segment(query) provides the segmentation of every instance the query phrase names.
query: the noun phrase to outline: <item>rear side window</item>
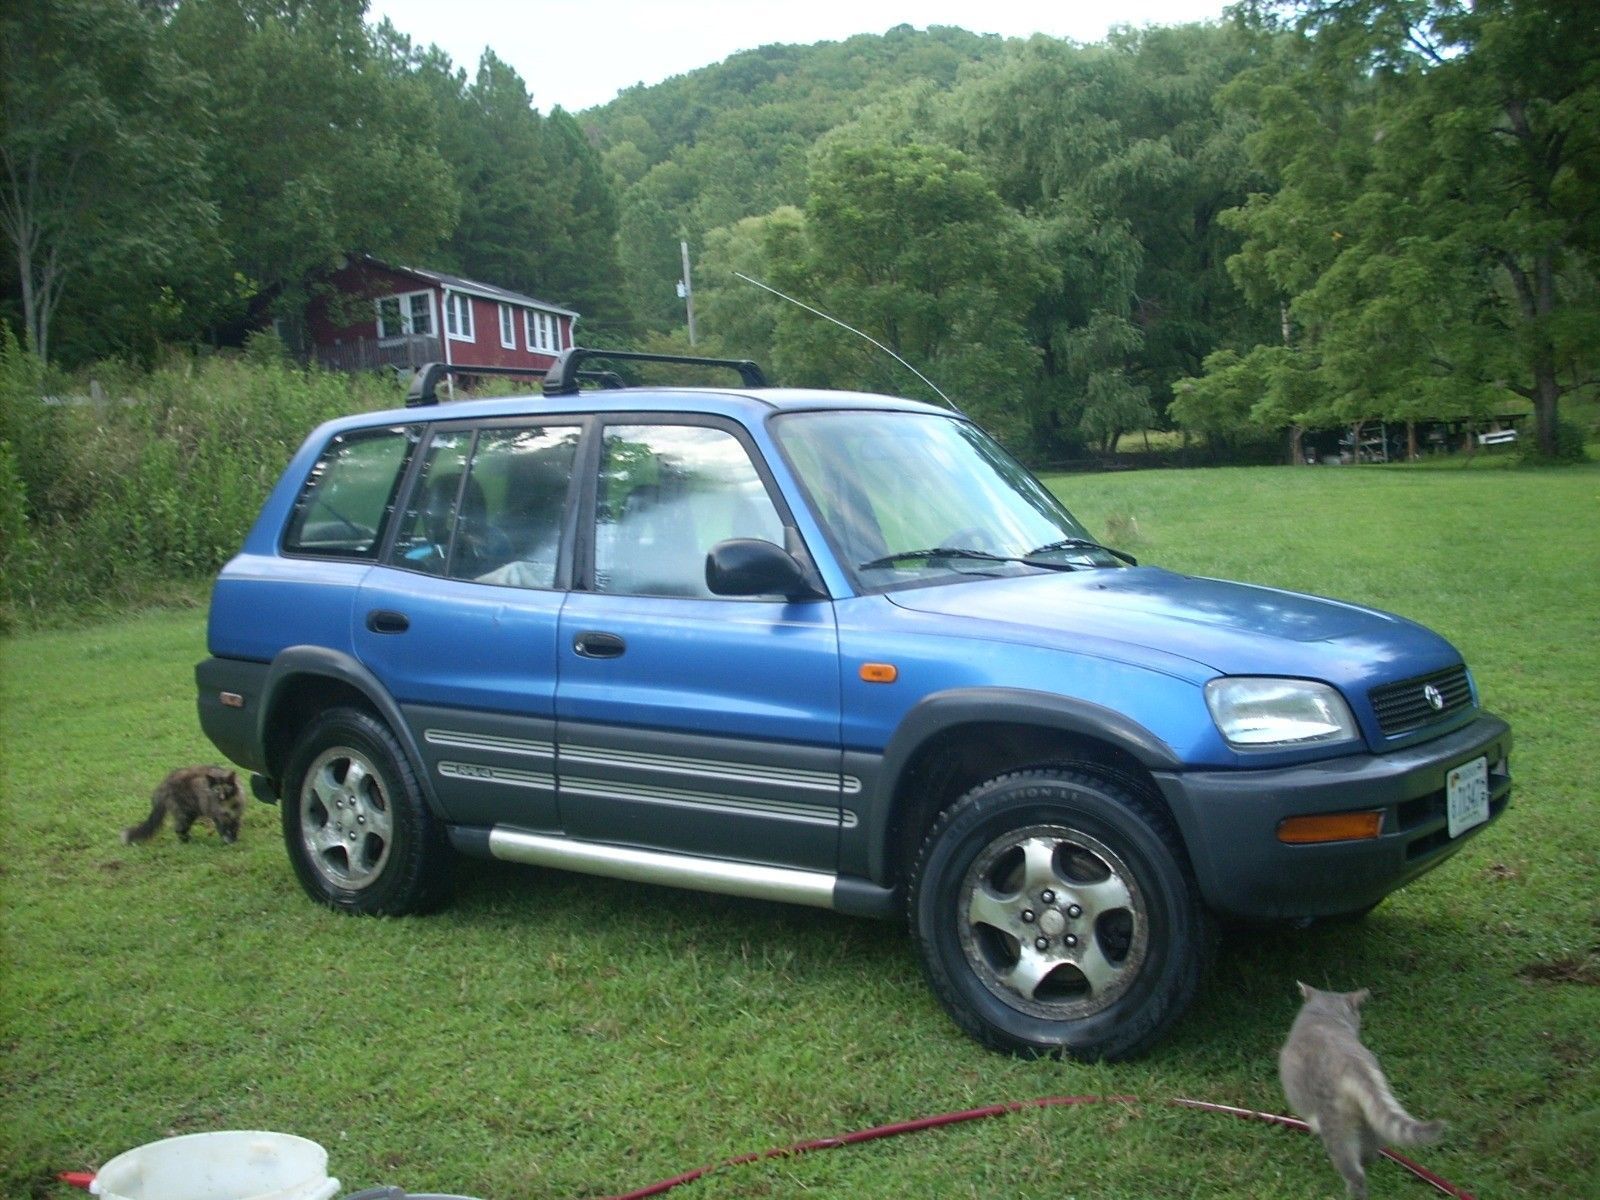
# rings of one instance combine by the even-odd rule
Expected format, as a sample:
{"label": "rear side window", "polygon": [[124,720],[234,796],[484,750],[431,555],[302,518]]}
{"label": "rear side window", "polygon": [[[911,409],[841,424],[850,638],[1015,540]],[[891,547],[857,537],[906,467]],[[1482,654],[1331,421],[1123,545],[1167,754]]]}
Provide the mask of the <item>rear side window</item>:
{"label": "rear side window", "polygon": [[409,453],[419,439],[416,428],[400,427],[340,435],[332,440],[311,473],[292,514],[283,547],[288,553],[345,558],[375,558]]}

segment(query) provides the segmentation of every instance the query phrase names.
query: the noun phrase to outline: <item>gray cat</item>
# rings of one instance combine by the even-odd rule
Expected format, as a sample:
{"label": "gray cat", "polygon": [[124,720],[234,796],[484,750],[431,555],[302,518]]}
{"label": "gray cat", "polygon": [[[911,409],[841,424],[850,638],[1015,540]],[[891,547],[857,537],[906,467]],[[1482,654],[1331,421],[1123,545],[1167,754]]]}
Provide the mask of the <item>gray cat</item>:
{"label": "gray cat", "polygon": [[188,841],[190,827],[201,818],[211,820],[224,844],[235,842],[239,832],[245,800],[236,772],[221,767],[201,765],[172,771],[157,787],[152,796],[150,813],[146,820],[123,831],[122,842],[129,843],[146,841],[160,829],[169,813],[172,817],[176,834],[181,841]]}
{"label": "gray cat", "polygon": [[1289,1103],[1321,1139],[1333,1163],[1346,1182],[1349,1196],[1361,1200],[1367,1196],[1365,1171],[1385,1144],[1418,1145],[1437,1141],[1446,1127],[1442,1121],[1421,1122],[1410,1116],[1395,1099],[1374,1055],[1359,1041],[1359,1007],[1371,994],[1365,989],[1351,993],[1327,992],[1299,983],[1304,1002],[1279,1056],[1281,1082]]}

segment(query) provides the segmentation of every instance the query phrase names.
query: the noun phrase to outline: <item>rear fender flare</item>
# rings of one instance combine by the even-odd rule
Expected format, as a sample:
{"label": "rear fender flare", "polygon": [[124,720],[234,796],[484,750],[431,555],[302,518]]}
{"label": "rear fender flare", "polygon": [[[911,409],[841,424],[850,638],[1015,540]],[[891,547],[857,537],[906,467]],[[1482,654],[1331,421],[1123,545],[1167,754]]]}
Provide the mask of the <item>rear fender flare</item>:
{"label": "rear fender flare", "polygon": [[[351,655],[320,646],[293,646],[285,649],[274,658],[265,680],[256,743],[264,748],[269,745],[269,734],[283,696],[291,686],[316,678],[336,681],[353,689],[363,697],[378,718],[386,724],[406,754],[430,810],[442,820],[445,816],[426,770],[425,762],[411,730],[396,702],[376,676]],[[274,781],[281,790],[282,782],[280,777]]]}

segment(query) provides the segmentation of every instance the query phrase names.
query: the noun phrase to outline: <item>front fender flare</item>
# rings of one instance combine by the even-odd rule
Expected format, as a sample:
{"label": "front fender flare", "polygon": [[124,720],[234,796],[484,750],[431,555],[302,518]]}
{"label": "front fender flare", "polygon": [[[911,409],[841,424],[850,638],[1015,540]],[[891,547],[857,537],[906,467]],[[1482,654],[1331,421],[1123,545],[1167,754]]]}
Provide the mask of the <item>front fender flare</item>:
{"label": "front fender flare", "polygon": [[902,775],[918,751],[934,736],[963,725],[1000,724],[1033,726],[1091,738],[1121,749],[1150,771],[1178,772],[1185,769],[1181,759],[1163,739],[1119,712],[1088,701],[1046,692],[995,687],[976,687],[936,692],[924,698],[905,715],[886,747],[865,822],[869,874],[876,881],[887,879],[890,854],[889,838],[895,812],[894,800]]}

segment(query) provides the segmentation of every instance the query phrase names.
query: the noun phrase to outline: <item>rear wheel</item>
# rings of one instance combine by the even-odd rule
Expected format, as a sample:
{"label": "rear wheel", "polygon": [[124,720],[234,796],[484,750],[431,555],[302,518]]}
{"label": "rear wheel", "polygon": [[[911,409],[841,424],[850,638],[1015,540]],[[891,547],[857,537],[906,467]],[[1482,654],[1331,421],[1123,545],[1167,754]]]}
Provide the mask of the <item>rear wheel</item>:
{"label": "rear wheel", "polygon": [[1128,1058],[1147,1049],[1181,1016],[1196,992],[1209,941],[1208,925],[1173,826],[1162,811],[1140,796],[1095,775],[1068,769],[1039,769],[998,776],[967,793],[936,822],[924,842],[913,878],[909,914],[931,988],[960,1026],[992,1048],[1029,1055],[1065,1053],[1084,1060]]}
{"label": "rear wheel", "polygon": [[409,761],[388,727],[364,711],[341,707],[319,716],[297,741],[286,772],[281,815],[286,848],[300,883],[311,897],[336,909],[372,915],[399,915],[435,909],[448,895],[450,851],[439,825],[427,807]]}

